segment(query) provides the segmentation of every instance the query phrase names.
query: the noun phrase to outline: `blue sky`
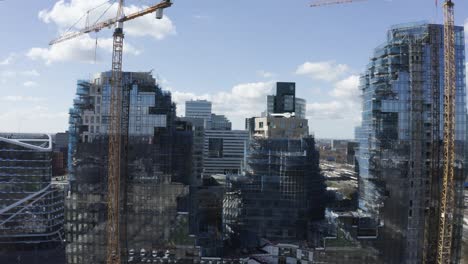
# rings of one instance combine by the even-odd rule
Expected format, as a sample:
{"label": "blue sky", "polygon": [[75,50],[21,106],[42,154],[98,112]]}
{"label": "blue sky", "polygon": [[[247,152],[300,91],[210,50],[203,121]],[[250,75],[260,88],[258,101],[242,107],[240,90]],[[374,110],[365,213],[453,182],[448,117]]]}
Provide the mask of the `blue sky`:
{"label": "blue sky", "polygon": [[[385,40],[386,31],[391,25],[415,21],[442,22],[441,3],[437,10],[433,0],[374,0],[317,8],[307,7],[311,1],[257,0],[220,1],[216,0],[175,0],[173,7],[167,10],[165,19],[156,21],[152,14],[125,25],[126,35],[124,65],[126,71],[154,71],[163,87],[172,91],[181,114],[184,110],[183,102],[191,98],[212,99],[215,113],[226,114],[233,122],[235,128],[243,128],[244,117],[259,115],[266,106],[266,95],[271,93],[275,81],[295,81],[298,96],[306,99],[308,104],[309,126],[318,138],[352,138],[355,125],[359,124],[360,108],[356,78],[363,70],[374,48]],[[74,96],[76,80],[90,78],[93,74],[110,69],[111,29],[49,48],[47,43],[81,17],[88,8],[97,6],[106,0],[72,0],[56,1],[6,0],[0,2],[0,23],[3,36],[0,45],[0,131],[39,132],[54,132],[67,130],[67,112]],[[468,3],[460,0],[456,2],[456,25],[462,25],[468,22]],[[156,0],[127,0],[127,14]],[[98,36],[97,60],[94,62],[95,42]],[[99,15],[104,9],[97,9],[91,17]]]}

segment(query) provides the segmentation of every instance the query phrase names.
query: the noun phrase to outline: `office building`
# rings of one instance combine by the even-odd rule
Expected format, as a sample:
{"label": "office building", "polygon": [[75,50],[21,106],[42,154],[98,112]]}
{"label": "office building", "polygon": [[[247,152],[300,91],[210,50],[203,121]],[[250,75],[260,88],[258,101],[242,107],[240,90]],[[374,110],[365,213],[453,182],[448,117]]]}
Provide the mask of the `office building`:
{"label": "office building", "polygon": [[306,118],[306,100],[301,98],[296,98],[295,87],[295,83],[287,82],[276,82],[276,95],[267,95],[267,107],[266,116],[270,115],[288,113],[293,114],[299,118]]}
{"label": "office building", "polygon": [[182,117],[178,120],[184,121],[190,123],[192,130],[193,139],[192,154],[192,180],[190,184],[192,186],[199,186],[202,182],[203,169],[204,149],[205,125],[205,121],[200,118],[196,118]]}
{"label": "office building", "polygon": [[50,135],[37,134],[0,133],[0,260],[4,263],[21,260],[29,263],[39,260],[57,264],[65,256],[60,250],[64,242],[63,224],[64,220],[64,190],[52,183],[52,139]]}
{"label": "office building", "polygon": [[53,136],[53,176],[62,176],[66,175],[67,171],[68,151],[68,146],[69,136],[68,132],[63,132],[65,133],[58,133]]}
{"label": "office building", "polygon": [[[128,150],[123,154],[121,182],[123,186],[121,216],[120,220],[123,231],[120,238],[124,253],[146,251],[165,251],[170,248],[179,257],[183,256],[189,248],[193,249],[193,241],[188,236],[188,210],[187,199],[189,192],[188,185],[192,179],[192,124],[176,119],[176,108],[171,99],[171,94],[162,90],[149,73],[123,72],[123,87],[130,94]],[[104,263],[106,254],[107,187],[107,166],[108,144],[106,129],[109,119],[110,85],[111,72],[97,74],[91,82],[79,81],[74,106],[70,111],[70,191],[66,201],[66,217],[67,263]],[[178,249],[178,245],[183,245],[182,249]]]}
{"label": "office building", "polygon": [[209,125],[209,129],[212,130],[232,130],[232,123],[223,115],[212,114],[211,119],[211,124]]}
{"label": "office building", "polygon": [[[363,101],[362,124],[356,131],[356,136],[359,146],[356,153],[359,170],[359,210],[373,221],[376,228],[374,243],[380,252],[383,263],[421,263],[425,258],[427,263],[436,263],[440,194],[443,171],[444,77],[444,29],[442,25],[417,23],[394,26],[388,32],[386,42],[376,48],[365,73],[361,76],[360,85]],[[453,218],[452,251],[450,263],[459,263],[462,222],[462,186],[465,175],[466,116],[465,45],[463,27],[455,27],[456,95],[455,118],[456,122],[455,143],[455,208]]]}
{"label": "office building", "polygon": [[200,118],[205,120],[205,122],[209,122],[211,121],[212,109],[212,104],[210,101],[204,100],[191,100],[185,102],[185,117],[192,118]]}
{"label": "office building", "polygon": [[203,174],[207,176],[215,174],[235,174],[240,173],[242,165],[245,165],[244,161],[246,149],[248,145],[249,134],[248,131],[242,130],[206,130],[204,136],[204,157],[203,162],[204,170]]}

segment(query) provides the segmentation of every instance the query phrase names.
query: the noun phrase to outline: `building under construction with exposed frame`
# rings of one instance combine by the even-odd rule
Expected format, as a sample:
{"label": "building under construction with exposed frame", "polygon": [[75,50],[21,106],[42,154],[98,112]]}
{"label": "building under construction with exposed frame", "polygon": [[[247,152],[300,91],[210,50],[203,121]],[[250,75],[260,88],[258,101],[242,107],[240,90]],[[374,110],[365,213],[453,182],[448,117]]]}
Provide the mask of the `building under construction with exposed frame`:
{"label": "building under construction with exposed frame", "polygon": [[[128,146],[122,164],[126,164],[120,180],[124,182],[121,193],[122,200],[121,219],[121,244],[128,261],[156,261],[162,252],[171,252],[180,257],[184,257],[186,249],[178,250],[177,245],[194,245],[188,236],[187,197],[189,191],[188,184],[191,178],[192,129],[188,123],[176,120],[175,105],[172,101],[170,92],[163,92],[149,73],[140,73],[124,72],[123,77],[123,91],[128,93],[129,107],[128,111],[129,129]],[[104,263],[106,254],[107,190],[107,159],[108,151],[107,128],[109,121],[110,85],[111,72],[99,74],[90,82],[79,81],[74,106],[70,111],[70,188],[66,201],[66,216],[65,225],[67,246],[66,251],[67,263]]]}
{"label": "building under construction with exposed frame", "polygon": [[[423,263],[435,263],[439,217],[439,203],[442,184],[444,156],[443,151],[444,110],[444,28],[440,25],[418,23],[394,26],[388,32],[387,41],[376,49],[365,73],[361,77],[360,87],[363,101],[362,124],[356,131],[356,138],[359,143],[357,158],[359,169],[359,209],[366,216],[373,220],[376,232],[368,237],[379,250],[383,263]],[[455,120],[455,202],[452,238],[452,259],[450,263],[459,263],[461,241],[463,184],[466,173],[466,118],[465,45],[463,27],[455,27],[456,93]]]}

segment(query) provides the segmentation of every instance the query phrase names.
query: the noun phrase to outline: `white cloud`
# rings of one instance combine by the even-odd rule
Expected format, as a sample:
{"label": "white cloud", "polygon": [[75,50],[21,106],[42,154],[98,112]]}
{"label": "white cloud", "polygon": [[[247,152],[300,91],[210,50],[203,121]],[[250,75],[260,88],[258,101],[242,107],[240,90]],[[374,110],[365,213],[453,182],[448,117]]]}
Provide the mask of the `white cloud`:
{"label": "white cloud", "polygon": [[20,72],[21,75],[26,76],[32,77],[36,77],[40,76],[39,72],[36,70],[26,70],[28,71],[24,71]]}
{"label": "white cloud", "polygon": [[[41,10],[38,15],[41,20],[46,23],[53,23],[58,27],[60,33],[71,27],[75,30],[80,29],[85,27],[86,17],[82,17],[88,10],[93,9],[89,14],[88,21],[91,21],[91,24],[98,20],[102,21],[107,19],[114,18],[117,13],[117,4],[115,3],[110,6],[112,1],[108,1],[100,5],[94,0],[60,0],[49,10]],[[169,35],[176,35],[176,29],[171,20],[166,16],[159,20],[155,19],[154,15],[149,14],[125,23],[125,33],[129,36],[150,36],[156,39],[162,39]],[[124,13],[128,15],[148,7],[144,6],[131,5],[124,8]],[[100,19],[100,17],[110,5],[109,10]]]}
{"label": "white cloud", "polygon": [[[161,19],[155,19],[154,15],[150,14],[127,22],[125,24],[124,30],[127,35],[139,37],[148,36],[152,37],[158,40],[164,39],[165,37],[176,34],[176,28],[169,17],[165,16]],[[133,5],[125,8],[125,13],[128,14],[136,12],[142,9],[143,7]]]}
{"label": "white cloud", "polygon": [[244,120],[246,117],[259,116],[261,112],[265,110],[266,104],[266,96],[272,93],[274,84],[274,81],[268,82],[261,82],[245,83],[236,85],[229,91],[223,91],[212,94],[197,95],[193,93],[189,93],[176,91],[172,91],[173,100],[177,103],[178,115],[183,115],[185,110],[185,101],[193,99],[201,99],[210,100],[213,104],[213,112],[217,114],[225,114],[233,123],[235,128],[243,128]]}
{"label": "white cloud", "polygon": [[[0,123],[4,124],[8,124],[8,131],[5,131],[6,126],[0,127],[0,131],[6,132],[57,132],[66,130],[68,114],[67,112],[55,112],[44,106],[31,104],[31,102],[37,102],[39,101],[32,98],[34,97],[21,97],[17,98],[26,101],[23,99],[32,100],[23,106],[18,106],[13,109],[11,108],[2,109],[0,112]],[[13,100],[12,103],[18,102],[12,97]]]}
{"label": "white cloud", "polygon": [[312,118],[317,119],[350,119],[356,122],[360,120],[360,111],[361,105],[360,101],[359,80],[359,75],[351,75],[334,83],[334,88],[328,94],[333,98],[329,102],[311,103],[307,105],[307,115]]}
{"label": "white cloud", "polygon": [[[85,27],[88,20],[91,25],[96,21],[103,21],[107,19],[114,18],[117,12],[117,4],[113,1],[108,1],[99,5],[93,0],[60,0],[50,9],[41,10],[38,15],[39,19],[45,23],[56,24],[59,34],[69,31],[77,31]],[[36,47],[31,49],[27,52],[27,56],[34,60],[42,60],[47,64],[65,61],[75,61],[89,63],[101,60],[98,51],[95,56],[96,41],[87,34],[76,38],[59,43],[47,48],[40,48]],[[176,29],[171,20],[166,15],[161,19],[155,19],[154,15],[149,14],[127,22],[124,27],[126,36],[134,36],[139,37],[148,36],[159,40],[171,35],[176,35]],[[98,39],[98,48],[112,53],[112,38]],[[142,52],[130,44],[126,41],[124,47],[124,52],[133,55],[138,55]],[[124,13],[128,15],[146,8],[148,6],[142,6],[132,5],[124,8]],[[83,16],[90,9],[89,16]],[[109,8],[105,14],[103,13]]]}
{"label": "white cloud", "polygon": [[[96,46],[95,39],[93,39],[88,35],[84,35],[75,39],[60,43],[47,48],[31,48],[26,55],[33,60],[43,60],[47,65],[55,62],[72,61],[76,61],[88,63],[92,63],[102,60],[98,52],[95,53]],[[113,42],[112,38],[98,39],[97,48],[105,51],[111,53]],[[124,48],[124,53],[135,55],[139,55],[141,51],[137,49],[127,42],[126,41]]]}
{"label": "white cloud", "polygon": [[356,100],[358,99],[359,91],[359,76],[357,75],[352,75],[340,81],[339,81],[335,84],[335,88],[330,92],[330,95],[337,98]]}
{"label": "white cloud", "polygon": [[46,100],[44,98],[28,96],[10,95],[8,96],[0,97],[0,101],[15,102],[38,102]]}
{"label": "white cloud", "polygon": [[0,71],[0,82],[2,83],[6,83],[8,79],[22,78],[27,77],[31,78],[40,76],[39,72],[36,70],[32,70],[16,71],[7,70],[3,71]]}
{"label": "white cloud", "polygon": [[275,74],[267,71],[262,70],[258,70],[260,71],[257,71],[257,75],[260,77],[265,78],[271,78],[275,76]]}
{"label": "white cloud", "polygon": [[468,18],[466,19],[465,20],[464,26],[465,34],[465,40],[468,45]]}
{"label": "white cloud", "polygon": [[298,66],[295,73],[298,75],[305,75],[317,80],[334,81],[340,78],[344,75],[350,72],[350,70],[348,66],[344,64],[338,64],[333,61],[322,61],[320,62],[306,62],[303,64]]}
{"label": "white cloud", "polygon": [[0,65],[10,65],[16,56],[16,54],[14,53],[10,53],[6,58],[0,61]]}
{"label": "white cloud", "polygon": [[32,87],[37,86],[37,83],[33,81],[27,81],[22,84],[26,87]]}
{"label": "white cloud", "polygon": [[344,117],[344,112],[345,108],[343,103],[339,101],[333,100],[334,101],[319,103],[311,103],[307,104],[307,114],[309,118],[320,119],[343,119]]}

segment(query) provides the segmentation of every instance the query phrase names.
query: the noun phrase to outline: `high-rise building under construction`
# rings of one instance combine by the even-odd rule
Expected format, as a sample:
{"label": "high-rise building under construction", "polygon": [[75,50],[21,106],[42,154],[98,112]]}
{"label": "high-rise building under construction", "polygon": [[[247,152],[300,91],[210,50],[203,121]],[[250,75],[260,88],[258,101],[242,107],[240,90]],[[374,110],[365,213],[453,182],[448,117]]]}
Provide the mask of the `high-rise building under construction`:
{"label": "high-rise building under construction", "polygon": [[[245,175],[228,178],[229,188],[223,200],[223,225],[225,234],[232,240],[238,239],[242,247],[254,248],[258,245],[260,237],[275,242],[282,242],[313,241],[314,224],[324,219],[324,204],[325,184],[319,168],[319,153],[315,146],[315,138],[309,135],[308,120],[292,116],[280,114],[276,116],[255,117],[248,120],[250,137],[246,160],[246,168]],[[292,100],[295,95],[288,95]]]}
{"label": "high-rise building under construction", "polygon": [[[435,263],[435,254],[437,250],[437,237],[440,193],[442,189],[443,166],[444,96],[444,28],[440,25],[418,23],[394,26],[387,33],[387,42],[376,48],[365,73],[361,77],[360,87],[363,101],[362,124],[356,130],[356,138],[359,143],[357,158],[359,169],[359,208],[364,215],[374,220],[375,232],[375,245],[379,249],[384,263],[420,263],[424,260],[428,263]],[[466,113],[465,52],[463,27],[455,27],[456,92],[455,121],[455,210],[452,238],[452,263],[459,263],[462,223],[462,185],[465,177]]]}
{"label": "high-rise building under construction", "polygon": [[[129,122],[128,147],[123,156],[124,169],[121,178],[123,185],[121,193],[123,204],[121,208],[121,245],[130,262],[140,258],[150,258],[168,250],[180,256],[185,254],[185,249],[178,251],[177,246],[190,244],[191,240],[188,236],[187,197],[189,190],[187,185],[193,176],[191,171],[192,131],[189,124],[176,119],[176,107],[171,98],[171,94],[162,90],[149,73],[124,72],[123,77],[123,91],[127,93],[129,102],[128,118]],[[67,245],[66,251],[67,263],[104,263],[106,254],[107,190],[107,157],[108,151],[107,128],[109,121],[110,87],[111,72],[97,74],[92,81],[79,81],[73,107],[70,111],[70,163],[70,190],[66,199],[66,210],[65,226]]]}

